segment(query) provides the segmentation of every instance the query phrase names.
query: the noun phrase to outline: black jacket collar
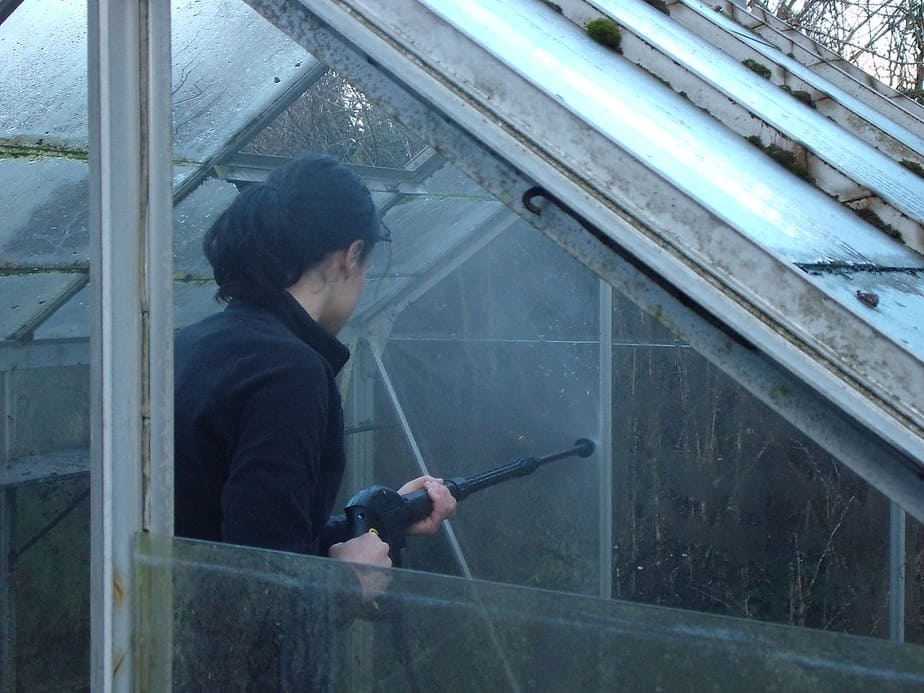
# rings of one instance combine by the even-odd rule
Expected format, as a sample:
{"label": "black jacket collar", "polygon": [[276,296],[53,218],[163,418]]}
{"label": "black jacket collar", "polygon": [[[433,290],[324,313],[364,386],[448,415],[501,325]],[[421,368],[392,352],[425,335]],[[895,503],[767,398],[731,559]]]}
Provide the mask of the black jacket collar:
{"label": "black jacket collar", "polygon": [[236,298],[229,302],[228,309],[235,310],[255,306],[266,310],[274,315],[302,341],[319,353],[331,366],[336,376],[350,358],[349,349],[314,320],[288,291],[283,290],[275,294],[252,300],[246,300]]}

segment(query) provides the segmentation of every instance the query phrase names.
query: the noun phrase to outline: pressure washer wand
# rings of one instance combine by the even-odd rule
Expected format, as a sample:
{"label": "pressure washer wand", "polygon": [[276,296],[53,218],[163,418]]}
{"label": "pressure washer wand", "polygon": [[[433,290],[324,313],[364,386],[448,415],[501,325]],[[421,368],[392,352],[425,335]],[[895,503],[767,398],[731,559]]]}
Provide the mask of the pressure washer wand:
{"label": "pressure washer wand", "polygon": [[[589,458],[595,447],[592,441],[582,438],[575,442],[573,447],[541,457],[524,457],[502,466],[467,477],[446,480],[445,484],[456,499],[461,500],[475,492],[512,478],[530,475],[543,464],[574,456]],[[422,494],[428,497],[425,491],[417,491],[404,498],[410,502],[411,496]],[[427,517],[430,510],[422,516]]]}
{"label": "pressure washer wand", "polygon": [[[428,517],[432,511],[432,503],[426,490],[419,490],[405,496],[399,495],[395,490],[381,486],[371,486],[360,491],[348,502],[345,512],[352,536],[357,536],[373,530],[389,545],[393,563],[398,564],[400,550],[404,544],[404,536],[406,529],[415,523]],[[504,465],[471,476],[448,479],[444,482],[454,497],[460,501],[473,493],[510,479],[530,475],[543,464],[574,456],[586,458],[593,453],[595,446],[591,440],[581,437],[570,448],[541,457],[523,457]]]}

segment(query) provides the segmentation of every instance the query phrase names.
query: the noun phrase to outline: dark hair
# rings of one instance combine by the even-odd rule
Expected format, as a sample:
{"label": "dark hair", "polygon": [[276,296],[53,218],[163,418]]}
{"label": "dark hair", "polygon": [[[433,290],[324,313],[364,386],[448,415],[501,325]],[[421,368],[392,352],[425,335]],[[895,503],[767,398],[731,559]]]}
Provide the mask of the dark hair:
{"label": "dark hair", "polygon": [[365,241],[364,256],[371,252],[377,240],[383,239],[381,222],[367,187],[350,169],[328,155],[304,154],[272,171],[265,182],[253,184],[244,189],[210,227],[203,240],[203,250],[212,267],[215,280],[218,285],[217,299],[225,301],[235,298],[256,298],[277,292],[295,283],[306,270],[320,263],[328,253],[346,248],[357,239]]}

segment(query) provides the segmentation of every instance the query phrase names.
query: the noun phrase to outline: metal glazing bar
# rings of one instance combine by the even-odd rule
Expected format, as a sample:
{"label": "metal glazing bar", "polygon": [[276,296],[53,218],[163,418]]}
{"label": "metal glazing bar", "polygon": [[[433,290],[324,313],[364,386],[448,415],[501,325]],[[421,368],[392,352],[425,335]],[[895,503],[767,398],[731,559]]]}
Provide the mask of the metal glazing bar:
{"label": "metal glazing bar", "polygon": [[16,488],[12,486],[0,488],[0,691],[17,691],[16,682],[15,653],[15,595],[12,582],[11,540],[16,506]]}
{"label": "metal glazing bar", "polygon": [[[430,474],[398,396],[382,359],[382,347],[370,341],[369,346],[384,387],[398,419],[406,441],[422,475]],[[451,548],[465,577],[471,579],[472,574],[457,538],[451,526],[447,520],[444,528]]]}
{"label": "metal glazing bar", "polygon": [[12,454],[16,416],[15,408],[16,404],[14,394],[14,373],[17,366],[13,364],[2,364],[1,360],[2,368],[0,372],[2,379],[3,415],[4,419],[0,424],[0,459],[0,463],[6,463],[10,461]]}
{"label": "metal glazing bar", "polygon": [[143,181],[147,186],[147,216],[143,251],[146,255],[145,280],[142,308],[147,319],[143,322],[148,386],[148,401],[145,413],[145,448],[150,451],[145,461],[144,478],[148,481],[144,496],[144,530],[172,536],[174,487],[173,478],[173,339],[174,335],[173,274],[172,101],[171,11],[161,3],[145,0],[147,27],[145,78],[147,102],[141,105],[146,117]]}
{"label": "metal glazing bar", "polygon": [[906,553],[906,515],[901,506],[893,501],[890,505],[889,567],[890,588],[889,593],[889,635],[891,640],[898,642],[905,642],[905,597],[907,560]]}
{"label": "metal glazing bar", "polygon": [[81,273],[75,276],[68,284],[61,293],[52,300],[43,305],[41,310],[32,316],[29,321],[16,330],[8,339],[12,341],[29,341],[33,338],[35,331],[61,307],[85,287],[89,279],[88,274]]}

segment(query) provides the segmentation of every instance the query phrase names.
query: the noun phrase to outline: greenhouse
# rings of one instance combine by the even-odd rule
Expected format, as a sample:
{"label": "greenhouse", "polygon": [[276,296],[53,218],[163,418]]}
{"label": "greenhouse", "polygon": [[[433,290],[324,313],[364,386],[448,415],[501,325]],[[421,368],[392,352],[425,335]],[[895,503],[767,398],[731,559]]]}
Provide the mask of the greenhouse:
{"label": "greenhouse", "polygon": [[[627,0],[247,0],[144,2],[0,0],[0,586],[0,691],[318,690],[315,662],[325,660],[325,690],[921,690],[924,686],[924,125],[924,107],[837,56],[755,3]],[[391,242],[377,245],[360,304],[340,336],[352,356],[340,374],[347,466],[337,508],[372,483],[394,488],[422,473],[457,480],[521,460],[568,454],[461,500],[457,515],[432,538],[409,537],[377,600],[358,596],[352,567],[334,559],[174,537],[174,334],[221,309],[202,237],[234,197],[304,151],[331,153],[368,185]]]}

